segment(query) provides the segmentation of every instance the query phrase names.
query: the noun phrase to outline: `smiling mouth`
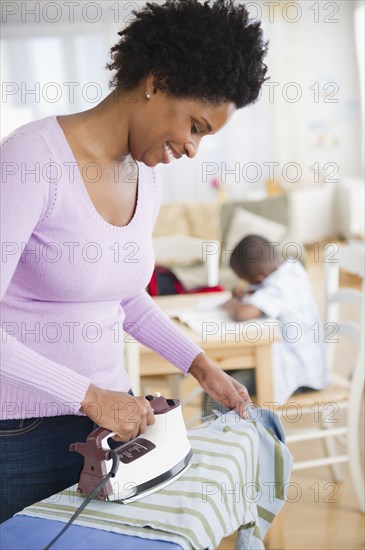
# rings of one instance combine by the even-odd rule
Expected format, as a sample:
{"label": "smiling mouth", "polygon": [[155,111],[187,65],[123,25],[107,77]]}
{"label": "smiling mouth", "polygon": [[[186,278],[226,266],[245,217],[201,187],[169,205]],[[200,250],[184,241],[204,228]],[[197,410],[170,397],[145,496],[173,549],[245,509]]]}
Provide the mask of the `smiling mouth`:
{"label": "smiling mouth", "polygon": [[181,154],[180,156],[166,141],[163,146],[168,162],[172,162],[173,160],[181,158]]}

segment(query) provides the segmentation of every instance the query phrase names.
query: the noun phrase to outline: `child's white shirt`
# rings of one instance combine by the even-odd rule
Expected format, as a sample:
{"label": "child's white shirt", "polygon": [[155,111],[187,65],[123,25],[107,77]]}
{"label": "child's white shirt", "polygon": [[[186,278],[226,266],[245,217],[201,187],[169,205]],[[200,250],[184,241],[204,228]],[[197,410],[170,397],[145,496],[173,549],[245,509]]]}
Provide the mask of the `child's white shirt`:
{"label": "child's white shirt", "polygon": [[279,268],[254,287],[254,293],[241,299],[242,303],[251,304],[268,316],[279,321],[282,340],[273,344],[272,348],[273,374],[275,400],[281,403],[287,400],[295,390],[302,386],[307,386],[316,389],[321,389],[327,386],[330,380],[330,375],[326,358],[323,328],[316,305],[307,273],[299,262],[285,261]]}

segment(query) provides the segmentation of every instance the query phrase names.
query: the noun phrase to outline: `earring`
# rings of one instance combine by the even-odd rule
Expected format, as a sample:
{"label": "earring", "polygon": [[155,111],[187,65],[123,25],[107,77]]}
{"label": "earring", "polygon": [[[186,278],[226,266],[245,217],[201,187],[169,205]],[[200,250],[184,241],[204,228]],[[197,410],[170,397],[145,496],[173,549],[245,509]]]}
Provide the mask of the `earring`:
{"label": "earring", "polygon": [[151,97],[151,95],[147,93],[146,96],[146,97],[148,101]]}

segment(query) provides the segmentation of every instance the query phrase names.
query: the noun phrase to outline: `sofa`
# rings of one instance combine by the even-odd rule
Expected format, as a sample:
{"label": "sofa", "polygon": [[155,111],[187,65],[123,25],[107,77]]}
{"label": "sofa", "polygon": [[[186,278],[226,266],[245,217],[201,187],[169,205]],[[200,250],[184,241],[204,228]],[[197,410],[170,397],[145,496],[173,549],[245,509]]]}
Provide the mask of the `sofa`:
{"label": "sofa", "polygon": [[[273,242],[277,243],[278,249],[284,258],[296,258],[305,264],[305,250],[303,245],[290,233],[288,215],[288,195],[272,196],[255,202],[246,200],[221,202],[217,201],[203,202],[195,202],[191,201],[162,203],[154,231],[154,238],[168,235],[191,236],[207,241],[214,240],[220,243],[219,251],[220,257],[219,284],[229,290],[237,283],[237,279],[229,267],[229,255],[235,244],[248,233],[261,234]],[[206,285],[206,276],[205,267],[202,263],[176,262],[169,268],[171,268],[187,289]]]}

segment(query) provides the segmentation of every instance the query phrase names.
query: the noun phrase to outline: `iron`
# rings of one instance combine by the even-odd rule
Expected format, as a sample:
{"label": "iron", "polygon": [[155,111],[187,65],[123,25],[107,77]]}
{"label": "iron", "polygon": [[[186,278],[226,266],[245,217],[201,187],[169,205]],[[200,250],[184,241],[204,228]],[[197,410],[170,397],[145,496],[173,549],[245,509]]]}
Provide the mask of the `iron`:
{"label": "iron", "polygon": [[115,434],[103,428],[98,428],[90,433],[85,443],[72,443],[69,450],[78,452],[85,457],[77,491],[86,496],[90,495],[100,481],[110,472],[112,464],[110,450],[112,449],[119,455],[119,467],[114,478],[108,480],[100,490],[96,498],[109,501],[131,502],[140,499],[161,489],[171,483],[183,474],[190,467],[192,460],[192,450],[187,435],[180,402],[176,399],[167,399],[159,394],[145,396],[150,401],[155,417],[155,424],[147,426],[146,431],[131,441],[125,443],[117,442],[112,438]]}

